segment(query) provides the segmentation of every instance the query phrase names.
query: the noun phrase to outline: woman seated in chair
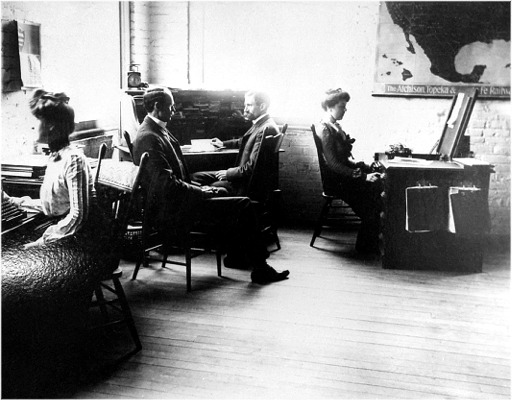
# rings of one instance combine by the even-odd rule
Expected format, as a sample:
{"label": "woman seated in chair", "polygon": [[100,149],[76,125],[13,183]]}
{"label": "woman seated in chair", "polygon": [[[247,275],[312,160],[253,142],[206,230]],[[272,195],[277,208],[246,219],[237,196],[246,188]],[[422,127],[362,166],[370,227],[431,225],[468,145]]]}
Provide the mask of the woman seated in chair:
{"label": "woman seated in chair", "polygon": [[75,236],[84,239],[86,235],[91,239],[96,236],[96,231],[91,236],[91,230],[95,231],[100,227],[98,218],[102,217],[97,207],[94,180],[89,163],[82,151],[70,145],[69,136],[74,130],[74,109],[68,105],[69,98],[63,93],[50,93],[38,88],[33,94],[29,104],[32,114],[40,121],[38,143],[47,144],[51,153],[47,165],[44,178],[40,190],[40,199],[32,199],[27,196],[19,198],[15,197],[9,197],[6,193],[2,193],[3,197],[18,206],[30,208],[34,210],[41,211],[47,216],[55,218],[56,222],[48,227],[37,240],[24,244],[24,249],[35,247],[41,247]]}
{"label": "woman seated in chair", "polygon": [[58,387],[59,378],[57,372],[64,374],[69,372],[66,361],[76,355],[83,344],[82,336],[93,291],[101,278],[112,272],[110,242],[106,236],[111,228],[96,205],[96,195],[93,176],[87,160],[81,151],[70,146],[69,135],[74,131],[74,111],[68,104],[69,98],[63,93],[50,93],[39,89],[34,92],[30,101],[31,112],[40,121],[39,132],[39,142],[47,144],[51,152],[40,192],[40,199],[10,197],[2,191],[2,197],[19,206],[42,211],[45,215],[54,218],[46,228],[20,228],[2,237],[2,320],[3,360],[8,378],[4,379],[3,394],[9,397],[29,397],[41,395],[43,388]]}
{"label": "woman seated in chair", "polygon": [[351,96],[341,89],[331,89],[326,92],[321,105],[325,112],[324,116],[319,125],[316,126],[316,131],[321,141],[326,163],[329,170],[324,190],[340,197],[346,202],[361,219],[361,225],[356,244],[356,250],[361,253],[379,253],[378,238],[380,228],[380,220],[382,183],[380,173],[372,171],[371,167],[363,162],[354,162],[351,152],[355,140],[343,131],[338,122],[342,120],[346,112],[346,106]]}

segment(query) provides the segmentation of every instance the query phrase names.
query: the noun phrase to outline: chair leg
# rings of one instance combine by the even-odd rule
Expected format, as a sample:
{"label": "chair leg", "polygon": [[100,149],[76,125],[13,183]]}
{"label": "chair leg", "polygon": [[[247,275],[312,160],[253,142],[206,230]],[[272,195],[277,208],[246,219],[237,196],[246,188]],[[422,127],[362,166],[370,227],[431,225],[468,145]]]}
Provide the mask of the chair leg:
{"label": "chair leg", "polygon": [[168,251],[165,249],[164,248],[162,255],[162,261],[161,268],[165,268],[167,262],[168,256]]}
{"label": "chair leg", "polygon": [[147,253],[144,249],[142,252],[142,264],[144,268],[148,268],[149,266],[148,258]]}
{"label": "chair leg", "polygon": [[318,236],[320,236],[322,230],[323,222],[328,212],[332,202],[332,199],[326,197],[324,205],[322,207],[321,212],[316,225],[310,244],[310,247],[313,247],[315,241]]}
{"label": "chair leg", "polygon": [[190,246],[186,246],[185,250],[186,266],[186,279],[187,291],[190,292],[191,290],[191,261],[192,257],[191,253]]}
{"label": "chair leg", "polygon": [[142,260],[138,259],[140,260],[137,260],[132,276],[132,280],[135,280],[137,276],[139,270],[142,263]]}
{"label": "chair leg", "polygon": [[120,281],[116,276],[112,279],[119,302],[127,325],[131,335],[136,347],[136,351],[142,350],[142,345],[134,322],[133,317],[122,286]]}
{"label": "chair leg", "polygon": [[143,242],[142,247],[142,248],[140,252],[140,256],[137,260],[132,276],[132,280],[135,280],[140,269],[141,265],[145,268],[148,268],[148,264],[146,256],[146,252],[144,247],[144,243]]}
{"label": "chair leg", "polygon": [[281,190],[277,189],[272,192],[271,215],[272,220],[271,227],[271,233],[273,237],[275,243],[277,247],[276,251],[281,249],[280,241],[278,235],[278,223],[280,212],[280,206],[282,195]]}
{"label": "chair leg", "polygon": [[105,299],[103,292],[100,285],[98,285],[94,290],[96,298],[97,303],[99,307],[105,323],[108,323],[109,319],[109,317]]}
{"label": "chair leg", "polygon": [[280,242],[277,231],[277,228],[274,228],[272,233],[277,247],[277,250],[280,250],[281,248]]}
{"label": "chair leg", "polygon": [[222,276],[222,272],[221,268],[222,266],[222,255],[220,251],[218,250],[216,250],[216,252],[217,270],[218,276],[220,277]]}

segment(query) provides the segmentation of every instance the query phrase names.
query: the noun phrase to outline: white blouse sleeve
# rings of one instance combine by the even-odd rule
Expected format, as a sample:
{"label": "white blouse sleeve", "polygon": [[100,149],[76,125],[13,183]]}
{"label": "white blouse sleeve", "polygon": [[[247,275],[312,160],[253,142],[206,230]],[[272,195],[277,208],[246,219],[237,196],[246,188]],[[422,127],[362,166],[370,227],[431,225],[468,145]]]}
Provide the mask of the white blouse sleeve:
{"label": "white blouse sleeve", "polygon": [[42,237],[45,243],[49,243],[74,234],[83,224],[87,217],[88,209],[88,188],[87,175],[85,165],[85,160],[77,155],[73,155],[70,162],[65,171],[65,179],[69,196],[70,208],[69,213],[61,220],[58,223],[47,228]]}
{"label": "white blouse sleeve", "polygon": [[14,204],[22,209],[26,211],[37,212],[42,212],[43,210],[42,206],[41,201],[40,199],[33,199],[28,196],[24,196],[20,198],[16,197],[10,197],[9,200],[12,204]]}

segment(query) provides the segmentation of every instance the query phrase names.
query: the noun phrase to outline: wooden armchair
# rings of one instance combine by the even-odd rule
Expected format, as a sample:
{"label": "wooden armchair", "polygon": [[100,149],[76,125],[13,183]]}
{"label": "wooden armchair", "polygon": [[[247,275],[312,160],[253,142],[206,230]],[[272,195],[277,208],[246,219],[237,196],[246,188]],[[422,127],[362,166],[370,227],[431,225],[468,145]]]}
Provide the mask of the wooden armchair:
{"label": "wooden armchair", "polygon": [[322,147],[322,143],[315,130],[315,125],[311,125],[311,129],[317,151],[323,190],[322,195],[324,202],[314,229],[313,235],[309,245],[313,247],[317,237],[321,236],[322,231],[325,226],[335,225],[340,226],[352,226],[360,224],[360,219],[353,211],[350,206],[343,201],[341,195],[328,187],[326,183],[328,171]]}
{"label": "wooden armchair", "polygon": [[[96,176],[96,186],[98,193],[98,199],[101,207],[111,218],[112,223],[111,236],[111,244],[115,253],[119,255],[115,257],[108,257],[108,262],[113,264],[106,266],[105,271],[113,271],[98,284],[94,292],[95,296],[90,307],[99,307],[103,316],[104,322],[92,328],[107,327],[124,323],[128,328],[135,344],[135,352],[139,351],[142,347],[129,306],[120,279],[122,275],[122,270],[119,265],[121,255],[119,251],[120,245],[126,232],[130,215],[134,208],[135,201],[141,189],[140,183],[142,174],[147,161],[148,155],[144,153],[139,168],[130,162],[121,162],[113,160],[102,160],[105,149],[101,147]],[[108,307],[115,310],[120,314],[120,318],[112,319],[108,311]],[[113,295],[113,299],[104,295],[105,290]]]}
{"label": "wooden armchair", "polygon": [[176,226],[168,225],[164,227],[158,226],[154,218],[155,210],[159,205],[159,200],[153,193],[153,189],[157,187],[158,182],[151,182],[148,191],[144,193],[144,200],[142,208],[142,233],[141,246],[132,278],[136,279],[141,265],[147,268],[150,261],[157,261],[161,263],[161,267],[165,268],[167,264],[186,266],[186,285],[187,291],[192,291],[192,259],[207,252],[216,252],[217,275],[222,277],[222,249],[214,235],[198,226]]}
{"label": "wooden armchair", "polygon": [[281,197],[281,193],[278,182],[278,169],[279,167],[278,156],[287,126],[285,123],[281,132],[274,136],[265,137],[262,142],[256,160],[254,169],[249,181],[245,195],[249,197],[257,209],[262,233],[276,245],[276,251],[281,248],[280,241],[278,236],[279,208]]}

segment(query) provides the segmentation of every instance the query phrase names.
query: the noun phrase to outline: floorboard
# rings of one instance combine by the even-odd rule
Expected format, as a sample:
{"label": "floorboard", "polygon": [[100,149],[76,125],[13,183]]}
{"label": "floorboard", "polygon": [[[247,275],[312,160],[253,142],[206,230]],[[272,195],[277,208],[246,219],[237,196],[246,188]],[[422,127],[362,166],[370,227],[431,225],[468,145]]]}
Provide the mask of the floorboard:
{"label": "floorboard", "polygon": [[354,241],[353,233],[331,233],[329,238],[318,238],[313,249],[309,245],[311,232],[298,229],[281,229],[282,250],[272,253],[268,262],[277,269],[290,269],[290,279],[270,285],[255,285],[250,282],[250,271],[223,268],[223,277],[217,277],[215,259],[211,254],[193,259],[191,293],[186,292],[184,267],[175,266],[162,269],[158,263],[140,271],[136,281],[131,280],[134,263],[123,261],[123,285],[130,303],[143,345],[142,351],[119,362],[119,355],[131,348],[130,336],[124,330],[95,342],[83,381],[62,396],[74,398],[263,399],[315,399],[319,398],[362,399],[510,399],[510,255],[508,250],[486,254],[482,273],[386,270],[381,268],[379,259],[357,257],[348,241]]}

